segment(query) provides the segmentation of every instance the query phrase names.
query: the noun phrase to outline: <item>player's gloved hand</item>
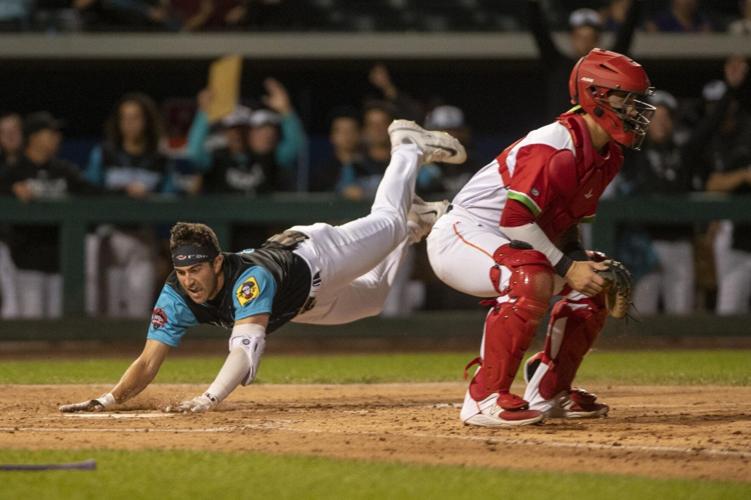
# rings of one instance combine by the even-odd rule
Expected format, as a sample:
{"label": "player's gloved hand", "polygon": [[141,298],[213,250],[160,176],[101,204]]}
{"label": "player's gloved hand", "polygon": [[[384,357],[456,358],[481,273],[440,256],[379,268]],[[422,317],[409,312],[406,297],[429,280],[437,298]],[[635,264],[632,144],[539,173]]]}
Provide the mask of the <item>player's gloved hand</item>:
{"label": "player's gloved hand", "polygon": [[112,406],[116,403],[114,396],[110,393],[103,395],[98,398],[78,403],[62,405],[59,407],[59,411],[65,413],[88,412],[94,412],[103,411]]}
{"label": "player's gloved hand", "polygon": [[171,413],[200,413],[209,411],[216,407],[219,402],[217,398],[208,393],[206,393],[189,400],[184,401],[174,406],[169,406],[163,411]]}
{"label": "player's gloved hand", "polygon": [[596,272],[608,270],[608,265],[599,262],[585,261],[574,261],[565,276],[567,283],[575,290],[589,297],[596,295],[602,292],[606,283],[605,279]]}

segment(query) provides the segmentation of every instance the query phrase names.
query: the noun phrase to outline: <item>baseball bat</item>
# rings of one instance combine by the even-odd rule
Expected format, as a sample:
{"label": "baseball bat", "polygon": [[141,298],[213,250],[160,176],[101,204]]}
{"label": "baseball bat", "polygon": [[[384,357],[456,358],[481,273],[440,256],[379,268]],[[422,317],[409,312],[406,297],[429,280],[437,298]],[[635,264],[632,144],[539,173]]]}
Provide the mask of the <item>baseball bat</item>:
{"label": "baseball bat", "polygon": [[0,464],[0,471],[37,471],[60,470],[96,470],[96,461],[93,459],[89,459],[81,462],[54,464]]}

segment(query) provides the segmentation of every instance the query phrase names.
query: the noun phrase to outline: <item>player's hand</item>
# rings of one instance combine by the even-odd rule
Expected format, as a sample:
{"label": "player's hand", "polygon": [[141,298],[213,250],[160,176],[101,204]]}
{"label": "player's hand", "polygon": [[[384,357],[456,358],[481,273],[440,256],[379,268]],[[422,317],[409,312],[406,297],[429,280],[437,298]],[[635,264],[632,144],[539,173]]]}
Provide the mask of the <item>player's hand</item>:
{"label": "player's hand", "polygon": [[292,105],[286,88],[277,80],[273,78],[267,78],[264,82],[264,86],[268,95],[263,96],[263,102],[271,109],[282,115],[286,115],[293,111]]}
{"label": "player's hand", "polygon": [[586,261],[574,261],[566,274],[565,278],[568,284],[575,290],[589,297],[595,296],[603,291],[605,284],[605,280],[597,274],[596,270],[607,270],[608,268],[606,264],[598,262]]}
{"label": "player's hand", "polygon": [[106,410],[117,403],[112,393],[108,393],[97,398],[79,403],[63,405],[59,407],[59,411],[64,413],[85,412],[94,412]]}
{"label": "player's hand", "polygon": [[184,401],[174,406],[167,406],[164,411],[170,413],[203,413],[212,410],[219,402],[216,398],[206,393],[189,400]]}

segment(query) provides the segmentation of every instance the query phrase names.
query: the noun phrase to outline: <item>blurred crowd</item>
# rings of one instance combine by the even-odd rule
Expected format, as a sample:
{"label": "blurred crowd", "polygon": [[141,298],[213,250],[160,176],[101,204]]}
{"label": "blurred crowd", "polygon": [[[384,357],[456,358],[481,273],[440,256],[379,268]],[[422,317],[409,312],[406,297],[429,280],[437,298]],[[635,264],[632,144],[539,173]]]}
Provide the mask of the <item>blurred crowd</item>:
{"label": "blurred crowd", "polygon": [[[526,0],[196,0],[3,0],[0,4],[0,31],[169,31],[175,32],[226,31],[508,31],[527,29],[529,22],[522,7]],[[698,0],[644,0],[645,11],[638,25],[648,31],[675,32],[727,32],[748,35],[751,31],[751,3],[747,0],[721,0],[702,3]],[[536,0],[550,15],[556,28],[564,29],[566,24],[565,13],[578,7],[595,5],[605,30],[614,30],[625,21],[625,12],[632,0],[568,1]]]}
{"label": "blurred crowd", "polygon": [[[0,115],[0,195],[28,202],[75,196],[118,196],[139,199],[157,196],[196,196],[214,194],[250,196],[287,191],[332,192],[351,200],[371,200],[391,154],[387,127],[394,118],[407,118],[456,135],[467,147],[469,159],[465,166],[429,165],[421,169],[416,191],[424,197],[452,197],[490,157],[480,157],[473,146],[473,134],[462,109],[447,102],[421,102],[398,86],[386,65],[375,64],[366,76],[374,93],[357,106],[347,104],[330,110],[328,154],[311,155],[309,136],[282,81],[267,77],[261,97],[245,96],[235,110],[212,124],[208,118],[213,96],[209,90],[198,90],[195,101],[186,106],[158,103],[143,93],[128,93],[115,103],[102,129],[101,142],[92,149],[85,165],[77,165],[59,157],[65,129],[65,120],[43,111],[22,116],[11,111]],[[623,171],[608,193],[615,198],[710,191],[743,195],[751,195],[751,117],[748,100],[748,62],[740,55],[727,58],[722,73],[693,98],[679,100],[664,88],[651,97],[657,110],[642,151],[627,155]],[[751,299],[751,225],[720,221],[709,224],[634,225],[620,229],[617,258],[625,263],[636,277],[635,305],[639,314],[688,314],[698,310],[713,310],[720,314],[748,313]],[[89,315],[145,318],[170,263],[164,247],[164,227],[104,225],[92,229],[86,238],[86,305]],[[0,316],[5,317],[44,318],[62,315],[58,228],[39,225],[0,227]],[[613,2],[610,10],[575,9],[568,17],[570,51],[558,48],[549,34],[556,26],[539,1],[526,1],[532,29],[547,77],[540,87],[553,117],[567,109],[566,81],[575,59],[600,43],[600,35],[611,25],[616,31],[614,49],[627,54],[640,16],[640,2]],[[430,286],[424,255],[412,252],[385,310],[398,315],[423,306]],[[268,236],[256,228],[237,232],[232,251],[255,245]],[[681,25],[688,19],[673,9],[673,22],[654,18],[655,27]],[[426,301],[433,307],[448,308],[460,302],[433,300]],[[674,0],[671,7],[699,4],[692,0]],[[697,16],[695,29],[710,29]],[[508,144],[497,144],[496,155]]]}

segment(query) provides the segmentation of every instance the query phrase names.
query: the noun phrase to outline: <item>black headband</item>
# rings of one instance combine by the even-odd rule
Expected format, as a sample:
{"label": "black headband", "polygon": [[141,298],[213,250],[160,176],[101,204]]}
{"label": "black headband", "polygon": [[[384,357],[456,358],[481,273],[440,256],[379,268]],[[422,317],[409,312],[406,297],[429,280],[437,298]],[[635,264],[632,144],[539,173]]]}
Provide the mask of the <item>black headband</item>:
{"label": "black headband", "polygon": [[172,253],[172,261],[174,266],[188,266],[203,262],[210,262],[219,254],[214,248],[197,244],[185,244],[176,248]]}

